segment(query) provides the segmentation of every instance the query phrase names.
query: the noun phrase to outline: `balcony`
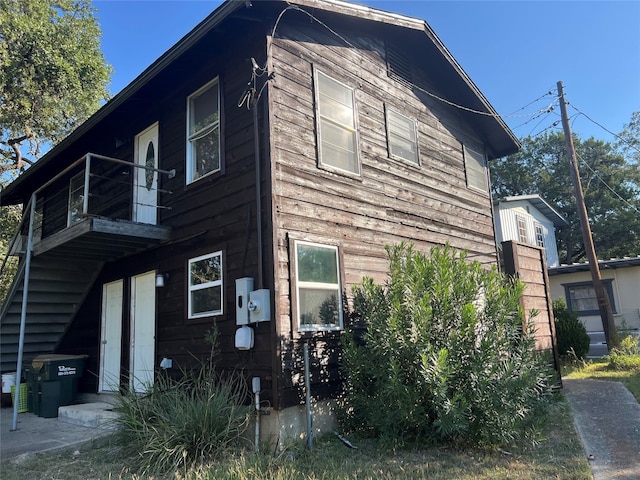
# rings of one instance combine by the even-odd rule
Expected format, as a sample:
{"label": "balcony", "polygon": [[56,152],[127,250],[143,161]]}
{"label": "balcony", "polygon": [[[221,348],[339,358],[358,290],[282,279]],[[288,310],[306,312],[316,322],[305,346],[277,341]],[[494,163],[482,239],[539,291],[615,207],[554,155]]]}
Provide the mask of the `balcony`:
{"label": "balcony", "polygon": [[172,192],[158,188],[159,178],[163,175],[171,178],[175,172],[160,170],[144,164],[134,163],[91,153],[87,153],[33,194],[29,212],[25,211],[25,217],[33,218],[33,222],[24,221],[18,242],[14,246],[14,252],[19,254],[26,247],[29,226],[32,222],[33,255],[40,256],[100,261],[110,261],[130,255],[166,241],[170,239],[170,228],[158,225],[159,210],[169,208],[158,203],[160,199],[169,196]]}

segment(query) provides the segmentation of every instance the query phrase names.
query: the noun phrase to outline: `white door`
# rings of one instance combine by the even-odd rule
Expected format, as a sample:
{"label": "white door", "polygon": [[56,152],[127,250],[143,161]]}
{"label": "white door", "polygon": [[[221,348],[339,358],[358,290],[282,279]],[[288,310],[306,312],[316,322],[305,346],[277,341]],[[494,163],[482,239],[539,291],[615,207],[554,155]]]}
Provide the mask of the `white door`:
{"label": "white door", "polygon": [[[133,220],[137,222],[156,224],[157,218],[158,176],[156,171],[145,168],[135,168],[134,176],[135,182],[134,187]],[[135,160],[137,165],[158,169],[158,123],[156,123],[135,137]]]}
{"label": "white door", "polygon": [[131,324],[130,329],[131,333],[130,342],[130,388],[136,392],[144,392],[153,384],[154,376],[155,346],[156,303],[155,294],[155,271],[151,271],[131,278]]}
{"label": "white door", "polygon": [[103,285],[101,329],[99,392],[110,392],[119,391],[120,381],[122,326],[123,308],[123,279]]}

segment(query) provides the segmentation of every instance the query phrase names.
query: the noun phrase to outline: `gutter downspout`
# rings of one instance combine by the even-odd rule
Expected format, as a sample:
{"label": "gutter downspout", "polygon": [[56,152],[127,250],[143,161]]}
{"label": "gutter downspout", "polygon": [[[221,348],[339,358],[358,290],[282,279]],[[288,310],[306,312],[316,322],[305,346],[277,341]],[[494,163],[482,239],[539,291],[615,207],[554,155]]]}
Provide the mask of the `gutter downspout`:
{"label": "gutter downspout", "polygon": [[33,227],[36,205],[36,194],[33,193],[30,200],[30,215],[27,246],[25,257],[25,265],[23,285],[23,289],[19,338],[19,344],[16,371],[15,399],[13,407],[13,414],[11,431],[17,431],[17,424],[18,408],[20,401],[20,386],[22,373],[22,369],[24,346],[24,341],[26,325],[26,314],[28,298],[30,274],[30,266],[33,247]]}

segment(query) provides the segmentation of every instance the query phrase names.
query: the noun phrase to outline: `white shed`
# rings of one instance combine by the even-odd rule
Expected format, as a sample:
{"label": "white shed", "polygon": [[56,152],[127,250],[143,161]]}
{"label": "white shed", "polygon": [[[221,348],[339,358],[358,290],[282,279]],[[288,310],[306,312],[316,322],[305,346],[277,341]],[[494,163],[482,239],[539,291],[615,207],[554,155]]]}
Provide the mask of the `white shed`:
{"label": "white shed", "polygon": [[494,201],[494,210],[496,241],[500,244],[504,241],[514,241],[544,247],[548,267],[558,266],[559,262],[555,232],[555,228],[568,225],[567,220],[538,195],[521,195],[501,198]]}

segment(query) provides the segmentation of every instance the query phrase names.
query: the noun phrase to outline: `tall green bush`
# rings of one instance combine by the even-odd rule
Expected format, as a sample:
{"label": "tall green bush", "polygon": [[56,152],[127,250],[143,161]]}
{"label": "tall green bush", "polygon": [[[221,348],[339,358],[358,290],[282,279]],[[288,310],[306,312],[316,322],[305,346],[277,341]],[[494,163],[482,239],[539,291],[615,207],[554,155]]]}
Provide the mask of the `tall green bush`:
{"label": "tall green bush", "polygon": [[120,414],[117,420],[119,441],[128,451],[137,453],[138,466],[143,472],[152,473],[188,468],[198,463],[217,457],[231,447],[241,446],[243,435],[248,425],[252,409],[244,404],[247,393],[246,383],[240,375],[233,375],[223,378],[203,364],[198,370],[184,370],[178,380],[165,375],[158,375],[155,382],[146,394],[129,393],[118,398],[117,410]]}
{"label": "tall green bush", "polygon": [[558,351],[560,355],[565,355],[572,350],[575,354],[577,358],[584,358],[588,353],[590,346],[590,339],[583,324],[580,322],[578,314],[568,310],[564,299],[560,298],[553,301],[553,311],[555,322],[556,335],[558,347]]}
{"label": "tall green bush", "polygon": [[526,435],[552,389],[550,368],[542,355],[536,352],[532,329],[522,329],[522,312],[518,303],[524,287],[518,282],[510,283],[494,269],[488,270],[479,263],[467,261],[466,253],[458,253],[449,246],[433,248],[428,256],[414,250],[412,246],[402,245],[387,248],[390,264],[389,278],[385,286],[377,285],[368,277],[353,289],[353,324],[345,331],[343,367],[345,382],[344,396],[338,408],[338,417],[344,429],[381,437],[396,446],[427,443],[437,441],[489,447],[505,444]]}
{"label": "tall green bush", "polygon": [[609,364],[609,368],[616,370],[640,370],[640,337],[633,335],[626,335],[617,347],[613,348],[608,356]]}

